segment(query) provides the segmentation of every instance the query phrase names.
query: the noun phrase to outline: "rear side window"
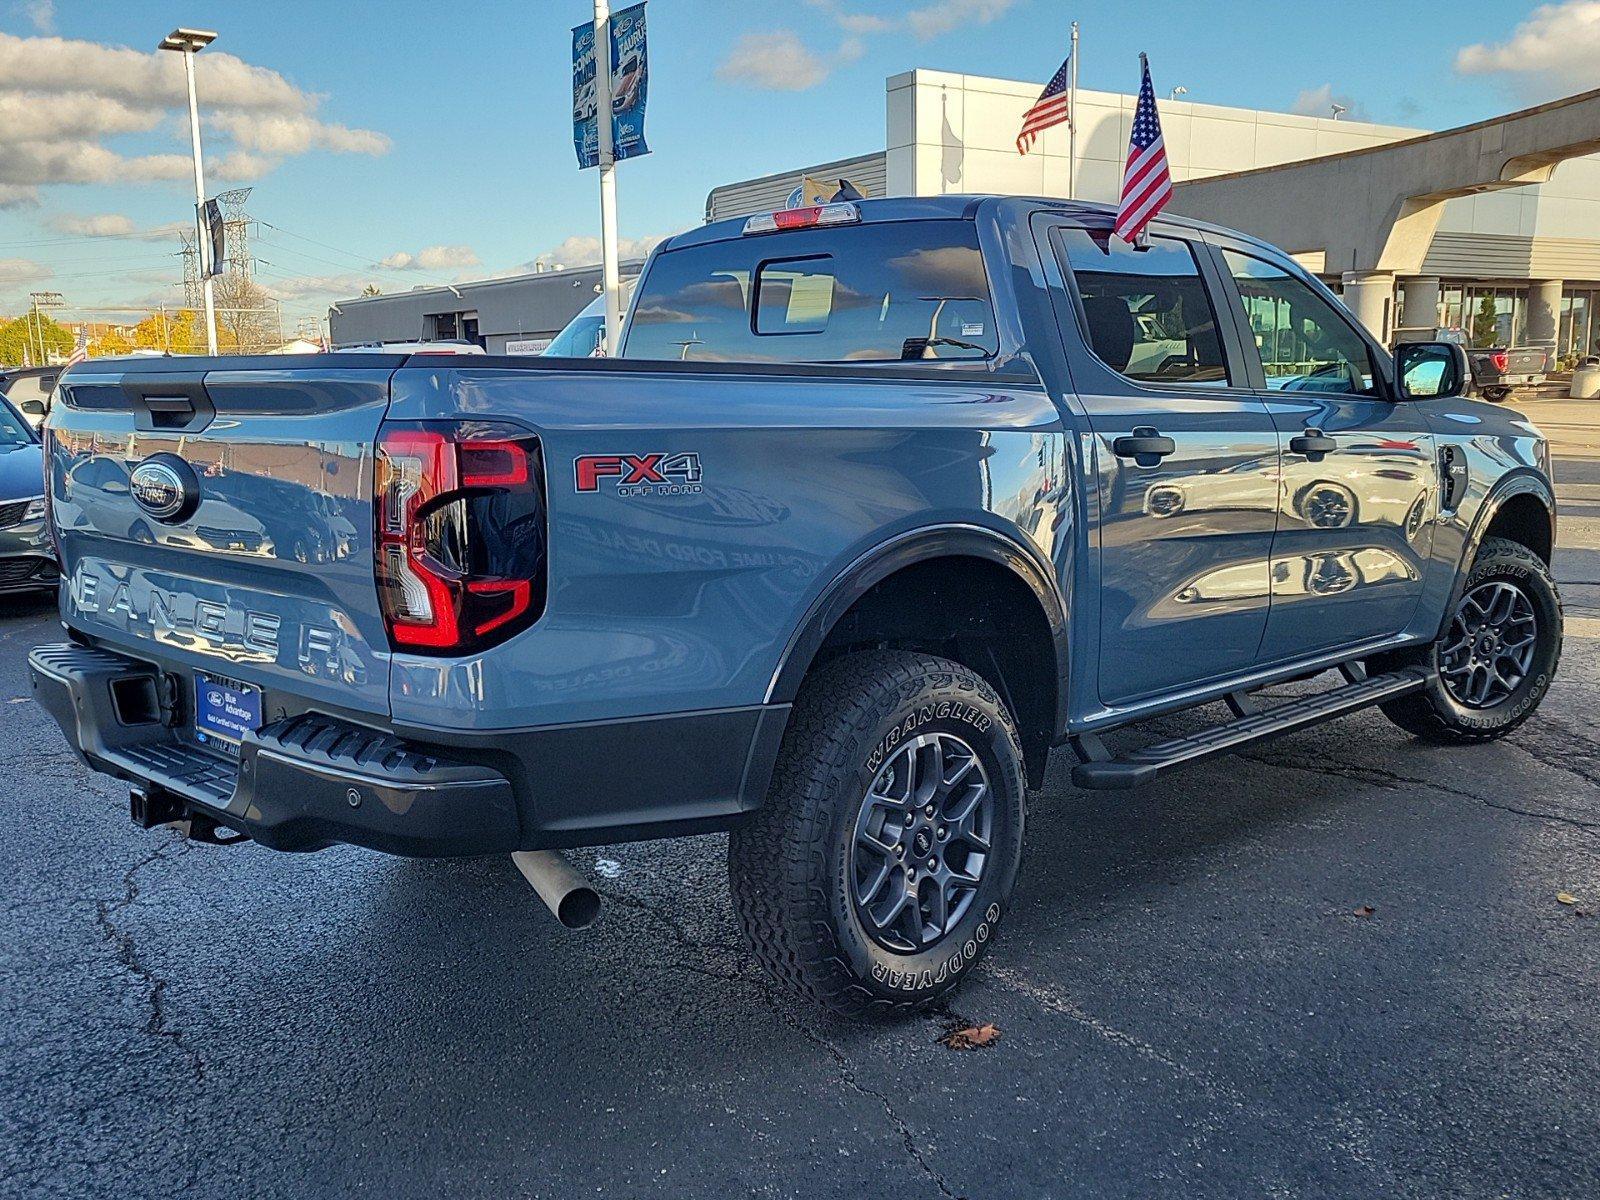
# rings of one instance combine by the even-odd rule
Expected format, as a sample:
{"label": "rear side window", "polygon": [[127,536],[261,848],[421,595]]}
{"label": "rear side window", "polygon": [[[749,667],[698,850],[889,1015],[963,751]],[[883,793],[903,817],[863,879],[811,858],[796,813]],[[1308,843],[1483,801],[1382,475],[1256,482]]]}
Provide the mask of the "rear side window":
{"label": "rear side window", "polygon": [[1223,387],[1230,384],[1214,311],[1189,243],[1177,239],[1152,237],[1147,248],[1138,251],[1106,232],[1064,227],[1058,232],[1081,297],[1089,341],[1097,357],[1124,376],[1137,382],[1189,387]]}
{"label": "rear side window", "polygon": [[660,360],[840,363],[865,362],[983,361],[998,350],[989,290],[972,222],[949,220],[871,224],[741,238],[663,252],[641,282],[622,357]]}

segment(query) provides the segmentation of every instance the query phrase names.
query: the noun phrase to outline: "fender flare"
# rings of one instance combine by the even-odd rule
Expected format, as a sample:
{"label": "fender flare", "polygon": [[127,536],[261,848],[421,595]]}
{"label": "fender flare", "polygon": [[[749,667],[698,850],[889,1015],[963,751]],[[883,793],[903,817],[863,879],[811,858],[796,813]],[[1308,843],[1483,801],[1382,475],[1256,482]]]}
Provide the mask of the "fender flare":
{"label": "fender flare", "polygon": [[[815,599],[791,635],[771,678],[766,698],[768,703],[792,703],[814,658],[839,619],[873,586],[897,571],[918,562],[945,557],[973,557],[1004,566],[1026,584],[1042,607],[1054,644],[1059,697],[1064,697],[1069,644],[1066,604],[1043,558],[1015,539],[979,525],[951,524],[922,528],[898,535],[866,551],[840,572]],[[1056,721],[1059,728],[1064,717],[1059,700]]]}
{"label": "fender flare", "polygon": [[1545,477],[1529,469],[1506,476],[1497,481],[1479,507],[1464,541],[1461,555],[1457,562],[1454,581],[1439,632],[1440,637],[1448,631],[1450,622],[1464,591],[1466,579],[1489,526],[1508,500],[1520,495],[1535,495],[1545,507],[1551,523],[1551,540],[1554,545],[1554,529],[1557,507],[1553,490]]}

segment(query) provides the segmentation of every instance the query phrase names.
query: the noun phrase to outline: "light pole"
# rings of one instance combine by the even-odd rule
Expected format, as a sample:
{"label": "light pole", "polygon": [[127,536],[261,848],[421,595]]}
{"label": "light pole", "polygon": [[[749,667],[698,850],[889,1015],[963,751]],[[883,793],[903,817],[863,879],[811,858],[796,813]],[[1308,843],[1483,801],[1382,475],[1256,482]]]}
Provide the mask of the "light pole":
{"label": "light pole", "polygon": [[216,39],[216,32],[178,28],[163,39],[158,48],[183,54],[185,65],[192,145],[196,198],[196,225],[202,278],[208,354],[217,355],[216,319],[213,286],[214,264],[211,259],[211,243],[204,217],[205,198],[203,177],[201,139],[195,78],[194,56]]}
{"label": "light pole", "polygon": [[30,292],[31,313],[32,319],[28,330],[30,349],[34,340],[34,333],[36,327],[39,356],[36,366],[48,366],[48,349],[43,322],[42,308],[63,308],[65,304],[63,296],[57,292]]}

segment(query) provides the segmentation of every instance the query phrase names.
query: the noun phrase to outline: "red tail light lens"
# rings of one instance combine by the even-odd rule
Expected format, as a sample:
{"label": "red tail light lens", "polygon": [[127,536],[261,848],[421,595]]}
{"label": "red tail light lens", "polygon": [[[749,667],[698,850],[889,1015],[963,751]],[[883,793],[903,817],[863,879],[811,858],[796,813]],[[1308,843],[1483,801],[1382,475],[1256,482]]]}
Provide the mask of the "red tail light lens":
{"label": "red tail light lens", "polygon": [[423,653],[464,654],[504,641],[536,620],[544,608],[546,571],[546,515],[542,461],[537,438],[513,427],[486,423],[384,425],[379,441],[375,482],[376,578],[387,629],[394,648]]}
{"label": "red tail light lens", "polygon": [[1496,371],[1503,372],[1507,370],[1509,363],[1509,353],[1502,351],[1491,354],[1490,359],[1492,366]]}

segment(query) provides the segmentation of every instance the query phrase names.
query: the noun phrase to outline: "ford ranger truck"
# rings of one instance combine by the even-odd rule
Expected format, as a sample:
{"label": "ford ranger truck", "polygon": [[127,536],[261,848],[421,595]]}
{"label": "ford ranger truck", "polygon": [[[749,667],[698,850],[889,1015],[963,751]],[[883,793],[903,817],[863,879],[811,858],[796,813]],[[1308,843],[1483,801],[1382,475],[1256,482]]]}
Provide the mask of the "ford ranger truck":
{"label": "ford ranger truck", "polygon": [[[1391,358],[1312,277],[1271,245],[1179,218],[1161,218],[1140,250],[1113,237],[1110,208],[1008,196],[843,202],[711,224],[669,239],[648,259],[614,359],[378,355],[85,362],[65,377],[47,430],[50,516],[63,567],[63,640],[31,651],[33,690],[89,764],[128,782],[139,824],[180,823],[192,837],[303,851],[344,842],[411,856],[510,854],[561,918],[580,925],[595,905],[562,848],[727,830],[731,894],[752,954],[789,989],[846,1013],[892,1012],[935,1001],[969,975],[1001,931],[1017,885],[1029,791],[1040,787],[1052,748],[1070,751],[1078,788],[1111,790],[1373,705],[1419,739],[1459,745],[1503,736],[1531,717],[1549,688],[1561,648],[1561,611],[1549,568],[1556,519],[1545,439],[1519,414],[1462,397],[1468,370],[1459,346],[1410,343]],[[1214,723],[1177,738],[1148,719],[1205,704]],[[1315,678],[1286,697],[1260,689]]]}

